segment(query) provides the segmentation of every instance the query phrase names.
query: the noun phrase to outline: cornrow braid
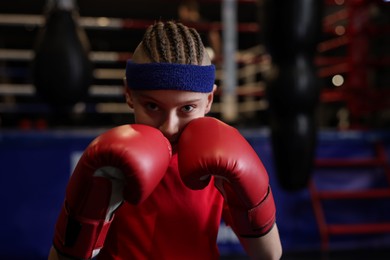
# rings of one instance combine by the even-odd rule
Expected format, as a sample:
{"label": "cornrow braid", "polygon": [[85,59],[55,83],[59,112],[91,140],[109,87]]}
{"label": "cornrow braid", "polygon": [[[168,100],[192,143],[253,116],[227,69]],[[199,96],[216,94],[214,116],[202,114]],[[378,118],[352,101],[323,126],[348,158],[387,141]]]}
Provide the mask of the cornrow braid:
{"label": "cornrow braid", "polygon": [[146,53],[152,62],[161,62],[185,64],[190,64],[201,65],[202,63],[204,52],[204,47],[199,34],[195,29],[186,27],[182,24],[171,21],[165,23],[160,21],[150,26],[146,31],[142,41],[142,45]]}
{"label": "cornrow braid", "polygon": [[204,46],[202,42],[201,38],[199,34],[195,29],[191,28],[190,31],[194,38],[195,48],[196,46],[197,52],[197,59],[201,64],[203,57],[204,53]]}
{"label": "cornrow braid", "polygon": [[170,49],[168,45],[170,44],[169,39],[167,38],[164,24],[160,23],[157,23],[156,30],[155,32],[156,36],[154,40],[156,48],[157,48],[158,52],[160,55],[160,60],[157,61],[161,62],[167,62],[170,60],[169,49]]}
{"label": "cornrow braid", "polygon": [[149,57],[153,57],[157,55],[153,53],[155,49],[153,43],[153,39],[152,35],[154,32],[153,33],[153,28],[151,25],[146,31],[144,35],[144,39],[142,41],[142,45],[145,51],[148,55]]}
{"label": "cornrow braid", "polygon": [[167,24],[166,22],[168,40],[169,39],[171,43],[171,45],[170,43],[172,58],[172,62],[179,63],[185,63],[184,50],[185,49],[183,45],[183,39],[179,33],[178,28],[176,24],[172,22],[168,22]]}
{"label": "cornrow braid", "polygon": [[179,23],[177,25],[181,35],[183,35],[184,45],[189,47],[185,48],[184,47],[184,51],[186,56],[190,61],[194,60],[198,60],[196,58],[196,50],[194,47],[194,43],[191,35],[189,32],[189,31],[183,24]]}

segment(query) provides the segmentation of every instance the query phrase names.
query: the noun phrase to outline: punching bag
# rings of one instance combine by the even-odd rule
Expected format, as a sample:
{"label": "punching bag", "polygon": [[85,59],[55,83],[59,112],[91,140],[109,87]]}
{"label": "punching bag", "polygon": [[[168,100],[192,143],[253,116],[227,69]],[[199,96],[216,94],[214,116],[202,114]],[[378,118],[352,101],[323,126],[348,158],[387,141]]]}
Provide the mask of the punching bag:
{"label": "punching bag", "polygon": [[272,68],[266,80],[269,110],[272,148],[277,178],[282,188],[289,191],[296,191],[306,188],[310,178],[314,162],[316,149],[317,127],[315,115],[320,93],[320,83],[317,77],[314,62],[314,57],[316,53],[316,49],[322,30],[322,14],[323,6],[321,0],[265,0],[260,13],[264,30],[264,39],[266,48],[272,58]]}
{"label": "punching bag", "polygon": [[45,25],[40,32],[36,41],[35,54],[33,62],[33,82],[36,88],[36,92],[44,101],[60,111],[66,108],[71,108],[75,103],[85,101],[92,78],[92,64],[89,58],[89,42],[83,29],[79,27],[77,22],[78,14],[74,0],[48,0],[46,8],[46,20]]}

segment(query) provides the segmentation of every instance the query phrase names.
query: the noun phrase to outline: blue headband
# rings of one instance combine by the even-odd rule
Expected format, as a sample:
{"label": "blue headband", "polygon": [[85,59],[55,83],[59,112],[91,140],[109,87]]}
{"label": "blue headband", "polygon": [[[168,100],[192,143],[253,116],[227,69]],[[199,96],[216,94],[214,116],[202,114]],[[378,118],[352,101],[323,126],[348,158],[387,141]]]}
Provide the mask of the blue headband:
{"label": "blue headband", "polygon": [[127,84],[130,89],[141,90],[177,90],[208,93],[212,91],[215,80],[215,65],[206,65],[208,66],[168,63],[135,63],[128,59],[126,69],[126,76]]}

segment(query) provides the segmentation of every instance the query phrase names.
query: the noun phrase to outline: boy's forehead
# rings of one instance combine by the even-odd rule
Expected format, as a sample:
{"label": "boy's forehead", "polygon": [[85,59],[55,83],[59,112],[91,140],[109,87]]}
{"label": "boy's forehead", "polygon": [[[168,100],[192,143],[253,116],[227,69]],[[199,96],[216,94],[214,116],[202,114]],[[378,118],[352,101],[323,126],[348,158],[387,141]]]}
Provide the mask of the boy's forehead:
{"label": "boy's forehead", "polygon": [[177,90],[131,90],[132,92],[132,96],[136,98],[143,99],[149,99],[153,100],[157,102],[166,103],[175,102],[180,103],[197,102],[202,100],[206,97],[205,93]]}

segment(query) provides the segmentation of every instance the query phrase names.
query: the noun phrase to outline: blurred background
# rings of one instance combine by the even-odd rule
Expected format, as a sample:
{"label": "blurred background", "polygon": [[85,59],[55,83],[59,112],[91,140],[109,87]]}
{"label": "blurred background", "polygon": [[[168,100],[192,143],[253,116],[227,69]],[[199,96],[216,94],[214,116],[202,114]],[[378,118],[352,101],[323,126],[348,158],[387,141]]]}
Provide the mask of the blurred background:
{"label": "blurred background", "polygon": [[[126,60],[130,59],[146,28],[157,20],[178,20],[198,30],[217,69],[216,78],[218,88],[214,105],[210,114],[238,128],[260,155],[269,173],[278,211],[278,224],[285,253],[283,259],[390,259],[390,164],[390,2],[383,0],[292,0],[287,2],[279,0],[200,0],[196,1],[154,0],[78,0],[0,1],[0,192],[3,206],[0,229],[0,259],[44,259],[50,247],[53,230],[68,178],[82,151],[93,138],[106,129],[119,125],[133,122],[132,112],[125,103],[122,85]],[[232,232],[222,223],[218,240],[222,256],[227,259],[244,258],[242,250]]]}

